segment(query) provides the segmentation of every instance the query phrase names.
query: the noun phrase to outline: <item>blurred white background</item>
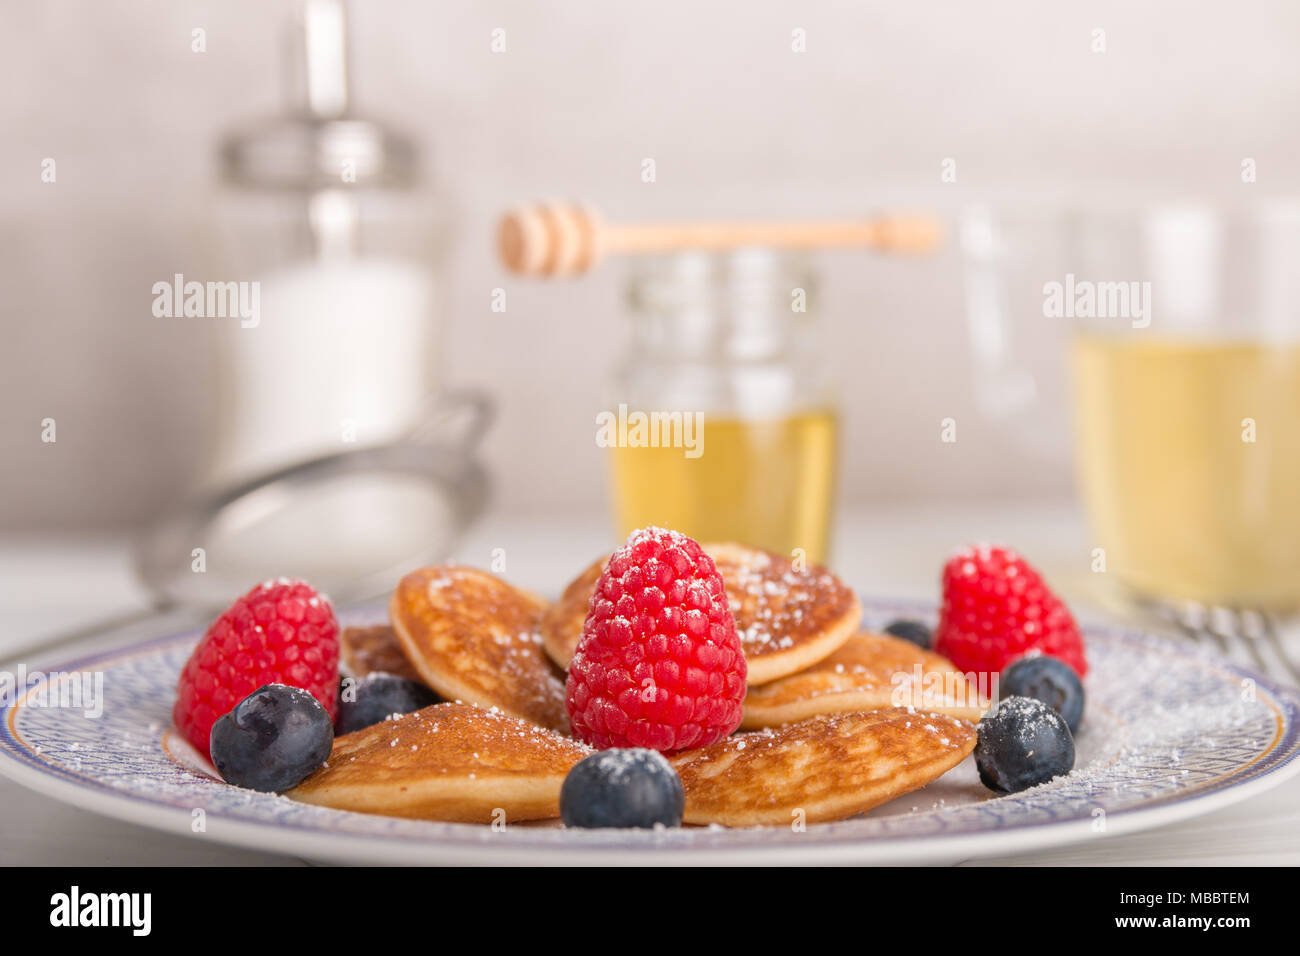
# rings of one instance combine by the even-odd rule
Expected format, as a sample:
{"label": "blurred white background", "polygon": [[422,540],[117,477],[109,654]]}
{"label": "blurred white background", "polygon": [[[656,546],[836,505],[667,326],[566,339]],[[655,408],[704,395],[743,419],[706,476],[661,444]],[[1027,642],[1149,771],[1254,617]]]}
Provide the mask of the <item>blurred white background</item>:
{"label": "blurred white background", "polygon": [[[1044,4],[1027,0],[980,4],[786,2],[577,2],[368,0],[352,9],[352,63],[356,106],[410,131],[428,147],[428,169],[455,204],[459,225],[451,261],[445,378],[491,389],[503,409],[486,447],[502,509],[605,507],[608,485],[591,418],[626,330],[617,265],[577,282],[535,283],[505,276],[492,252],[496,215],[518,200],[554,196],[592,199],[612,216],[641,219],[693,216],[849,216],[885,206],[936,210],[947,215],[983,197],[1286,194],[1300,186],[1300,7],[1293,2]],[[0,527],[27,530],[128,525],[177,495],[196,477],[211,436],[215,397],[205,321],[152,317],[150,285],[177,272],[204,277],[216,143],[223,130],[279,109],[281,25],[294,6],[284,0],[108,0],[5,5],[0,22]],[[929,262],[884,261],[844,252],[822,256],[822,329],[845,406],[842,496],[851,502],[1065,497],[1074,487],[1069,463],[1028,457],[975,415],[959,256],[952,248]],[[938,441],[941,418],[962,423],[957,445]],[[58,419],[58,444],[40,442],[40,421]],[[508,289],[508,312],[490,311],[491,289]],[[57,159],[58,183],[41,183],[41,160]],[[1242,184],[1241,161],[1255,159],[1259,182]],[[207,30],[207,52],[190,52],[193,28]],[[642,158],[655,158],[657,182],[640,181]],[[492,29],[506,30],[507,52],[490,52]],[[807,52],[791,52],[793,29],[806,30]],[[945,158],[956,160],[957,182],[940,181]],[[1092,53],[1095,29],[1105,30],[1105,53]]]}

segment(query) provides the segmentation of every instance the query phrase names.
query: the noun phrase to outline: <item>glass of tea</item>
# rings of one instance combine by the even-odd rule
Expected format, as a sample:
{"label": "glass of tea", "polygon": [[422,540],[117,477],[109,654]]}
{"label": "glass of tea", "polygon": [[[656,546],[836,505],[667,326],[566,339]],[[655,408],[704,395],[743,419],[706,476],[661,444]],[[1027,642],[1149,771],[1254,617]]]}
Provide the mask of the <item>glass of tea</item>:
{"label": "glass of tea", "polygon": [[[1058,330],[1064,350],[1063,380],[1072,396],[1077,473],[1094,540],[1108,577],[1131,595],[1162,603],[1287,612],[1300,607],[1300,268],[1300,204],[1275,201],[1248,206],[1179,205],[1133,210],[1063,214],[1038,224],[1052,236],[1052,256],[1027,269],[1036,254],[1016,246],[1017,229],[985,211],[966,238],[974,292],[996,290],[971,304],[973,331],[988,338],[1008,329],[1010,303],[1019,303],[1020,319]],[[1017,362],[1007,358],[1006,368],[1024,374]],[[1019,286],[1008,287],[1008,275],[1019,275]]]}

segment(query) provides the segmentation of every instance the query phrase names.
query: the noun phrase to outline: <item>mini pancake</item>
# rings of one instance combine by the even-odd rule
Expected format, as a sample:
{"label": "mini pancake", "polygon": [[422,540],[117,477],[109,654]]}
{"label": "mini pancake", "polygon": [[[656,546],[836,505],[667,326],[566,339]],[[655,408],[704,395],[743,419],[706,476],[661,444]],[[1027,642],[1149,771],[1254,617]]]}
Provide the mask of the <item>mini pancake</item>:
{"label": "mini pancake", "polygon": [[390,619],[407,658],[426,683],[443,698],[500,710],[552,730],[567,727],[563,683],[556,677],[543,650],[538,625],[547,604],[537,596],[517,588],[482,570],[456,566],[438,566],[415,571],[401,579],[390,601]]}
{"label": "mini pancake", "polygon": [[567,669],[581,637],[591,598],[599,578],[609,559],[608,554],[594,562],[566,587],[558,601],[549,607],[543,615],[540,626],[545,651],[552,661],[562,669]]}
{"label": "mini pancake", "polygon": [[976,727],[951,716],[890,708],[881,710],[821,715],[781,727],[731,736],[707,747],[670,757],[681,778],[685,793],[685,823],[733,826],[789,825],[800,816],[807,822],[833,821],[853,816],[928,784],[962,761],[976,746]]}
{"label": "mini pancake", "polygon": [[[721,574],[747,662],[749,686],[760,685],[807,668],[834,652],[854,633],[861,618],[861,607],[855,595],[833,574],[820,566],[797,571],[790,560],[766,551],[735,544],[704,545]],[[558,666],[567,668],[580,639],[590,597],[607,561],[607,555],[590,566],[566,588],[560,600],[543,618],[542,629],[546,652]]]}
{"label": "mini pancake", "polygon": [[975,686],[945,658],[888,634],[860,633],[850,638],[838,651],[809,668],[748,691],[741,728],[746,730],[780,725],[825,713],[872,710],[889,707],[906,707],[945,714],[977,722],[989,706],[989,701],[979,695]]}
{"label": "mini pancake", "polygon": [[817,565],[798,571],[790,560],[768,551],[732,544],[717,544],[705,547],[722,575],[748,666],[748,685],[757,686],[805,669],[837,651],[856,631],[863,614],[856,595],[828,570]]}
{"label": "mini pancake", "polygon": [[343,629],[340,636],[340,656],[343,663],[353,676],[359,678],[375,672],[387,673],[424,684],[423,679],[407,659],[402,645],[393,628],[387,624],[364,627],[351,627]]}
{"label": "mini pancake", "polygon": [[358,812],[457,822],[492,823],[503,810],[506,823],[559,817],[559,793],[568,770],[592,751],[579,743],[500,712],[462,704],[445,703],[398,716],[336,739],[327,764],[286,795],[301,802]]}

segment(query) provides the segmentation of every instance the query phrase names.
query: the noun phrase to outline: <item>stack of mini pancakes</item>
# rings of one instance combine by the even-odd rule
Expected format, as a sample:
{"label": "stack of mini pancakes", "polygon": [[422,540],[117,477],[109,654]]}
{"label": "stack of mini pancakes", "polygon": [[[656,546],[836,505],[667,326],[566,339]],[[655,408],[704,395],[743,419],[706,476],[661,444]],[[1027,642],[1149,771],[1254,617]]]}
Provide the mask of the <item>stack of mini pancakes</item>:
{"label": "stack of mini pancakes", "polygon": [[[929,783],[963,760],[976,745],[974,725],[988,705],[946,659],[893,636],[859,631],[862,609],[855,595],[834,574],[820,567],[801,568],[776,554],[733,544],[706,546],[722,575],[747,661],[749,682],[741,731],[710,746],[668,755],[684,782],[686,823],[743,826],[825,821],[852,816]],[[481,570],[456,565],[420,569],[402,578],[390,601],[390,625],[346,629],[341,637],[344,666],[355,676],[384,671],[422,682],[447,701],[338,738],[325,766],[288,795],[296,799],[341,809],[408,817],[465,822],[524,821],[557,818],[560,787],[568,770],[592,750],[567,735],[563,675],[580,639],[590,597],[608,556],[590,565],[553,604]]]}

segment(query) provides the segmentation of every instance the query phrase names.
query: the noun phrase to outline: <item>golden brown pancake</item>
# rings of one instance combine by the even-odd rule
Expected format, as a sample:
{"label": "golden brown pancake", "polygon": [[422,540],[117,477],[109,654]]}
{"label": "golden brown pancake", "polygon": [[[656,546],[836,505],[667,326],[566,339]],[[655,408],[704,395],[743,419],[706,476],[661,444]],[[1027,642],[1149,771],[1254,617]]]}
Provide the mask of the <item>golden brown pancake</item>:
{"label": "golden brown pancake", "polygon": [[780,725],[825,713],[872,710],[889,707],[906,707],[946,714],[966,720],[978,721],[990,703],[978,696],[977,689],[947,659],[891,635],[860,633],[850,638],[839,650],[810,668],[748,690],[741,728],[747,730]]}
{"label": "golden brown pancake", "polygon": [[327,764],[286,795],[302,802],[358,812],[458,822],[508,823],[558,817],[560,788],[569,769],[591,752],[584,745],[514,717],[469,705],[446,703],[398,716],[336,739]]}
{"label": "golden brown pancake", "polygon": [[[809,667],[837,650],[855,631],[861,618],[861,607],[855,595],[834,574],[818,566],[796,571],[791,561],[773,553],[735,544],[704,545],[722,576],[748,666],[748,685],[760,685]],[[589,567],[567,587],[559,602],[543,617],[542,628],[546,652],[560,667],[567,667],[580,640],[589,600],[607,560],[607,555]]]}
{"label": "golden brown pancake", "polygon": [[340,658],[353,676],[359,678],[375,672],[388,673],[424,684],[423,679],[407,659],[402,645],[393,628],[387,624],[364,627],[351,627],[343,629],[340,636]]}
{"label": "golden brown pancake", "polygon": [[790,560],[768,551],[732,544],[717,544],[705,547],[722,575],[748,666],[748,685],[759,685],[802,670],[829,656],[855,634],[863,612],[856,595],[828,570],[816,565],[797,571]]}
{"label": "golden brown pancake", "polygon": [[390,618],[407,657],[424,681],[443,698],[498,709],[549,729],[565,729],[564,684],[555,676],[542,648],[538,625],[546,605],[543,600],[478,569],[455,566],[439,566],[412,571],[399,582],[390,603]]}
{"label": "golden brown pancake", "polygon": [[774,825],[837,820],[856,815],[929,783],[959,763],[975,748],[975,726],[949,716],[891,708],[882,710],[821,715],[781,727],[731,736],[710,746],[669,758],[680,774],[686,796],[684,822],[733,826]]}
{"label": "golden brown pancake", "polygon": [[545,651],[553,662],[562,669],[567,669],[581,637],[591,598],[599,578],[609,559],[608,554],[594,562],[566,587],[558,601],[551,605],[543,615],[540,626]]}

